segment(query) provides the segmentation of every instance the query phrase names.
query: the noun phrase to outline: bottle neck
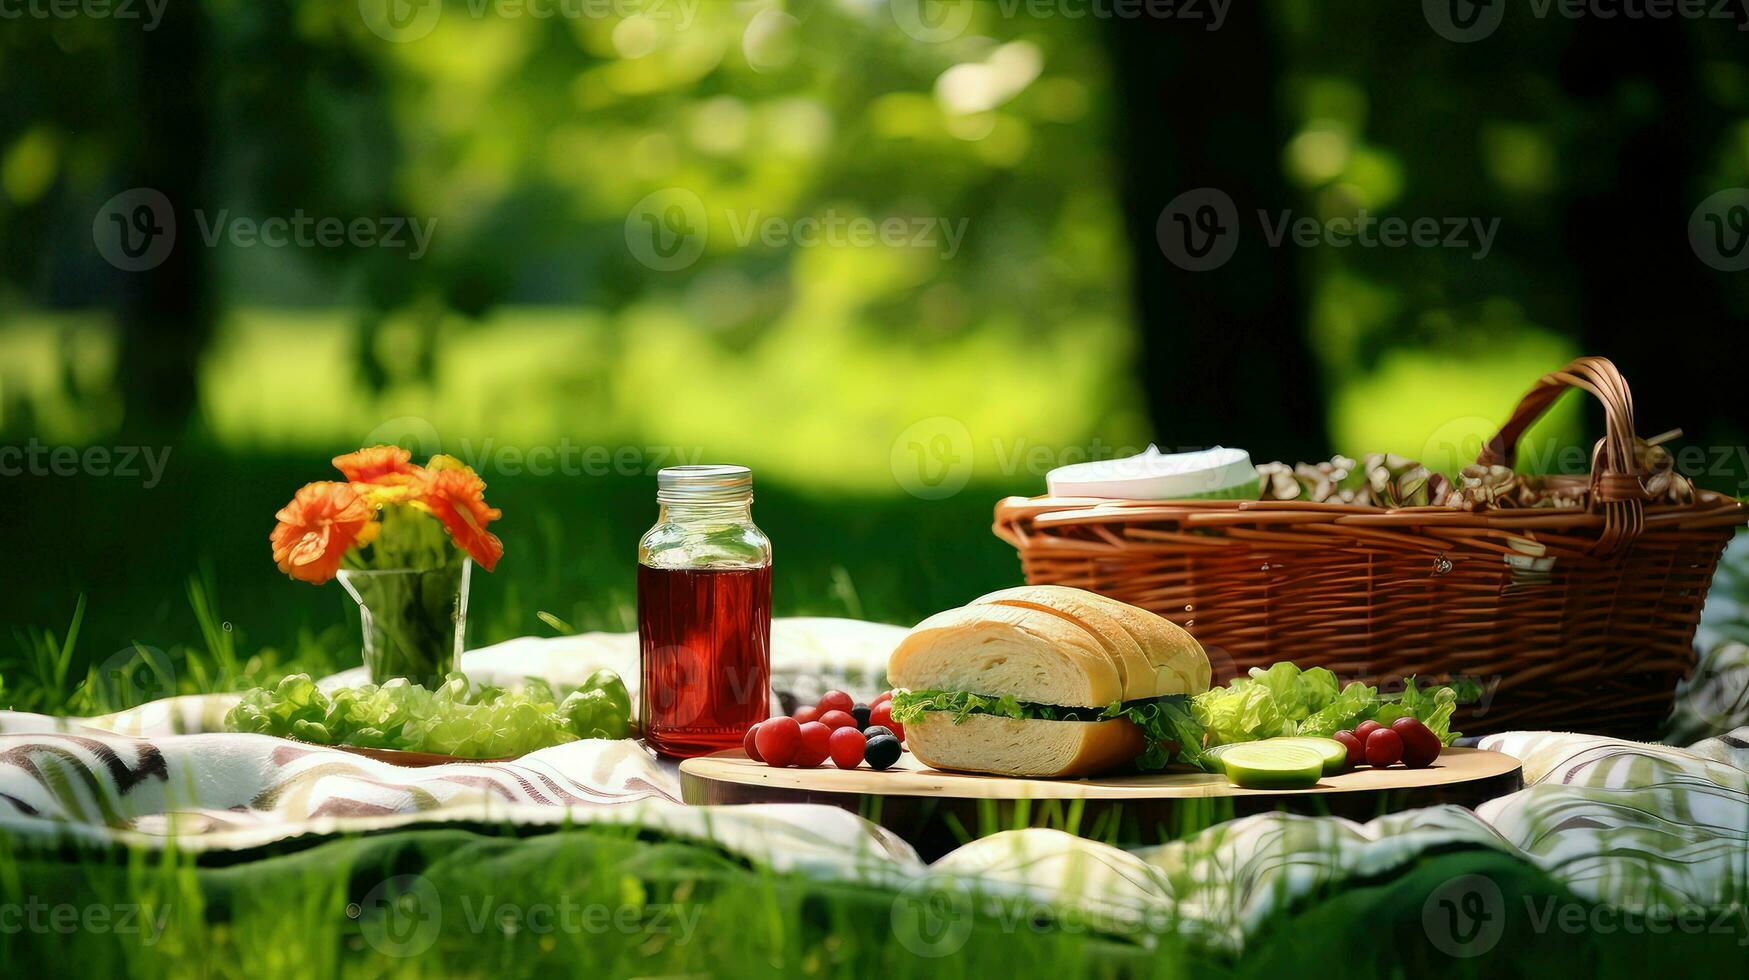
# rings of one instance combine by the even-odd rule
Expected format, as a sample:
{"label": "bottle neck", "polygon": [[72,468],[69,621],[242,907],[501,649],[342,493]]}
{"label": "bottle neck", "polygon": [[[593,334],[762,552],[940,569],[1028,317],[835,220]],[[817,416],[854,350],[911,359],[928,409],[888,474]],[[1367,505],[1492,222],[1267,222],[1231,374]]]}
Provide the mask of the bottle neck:
{"label": "bottle neck", "polygon": [[745,499],[704,503],[696,502],[681,503],[667,502],[659,504],[658,523],[705,525],[720,525],[751,523],[751,497]]}

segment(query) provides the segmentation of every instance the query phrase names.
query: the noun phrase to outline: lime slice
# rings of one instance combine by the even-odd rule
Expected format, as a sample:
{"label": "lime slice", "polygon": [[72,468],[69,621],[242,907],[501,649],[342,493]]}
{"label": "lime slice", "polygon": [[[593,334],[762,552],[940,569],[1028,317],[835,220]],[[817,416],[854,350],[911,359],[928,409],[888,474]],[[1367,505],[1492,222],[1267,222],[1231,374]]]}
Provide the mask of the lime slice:
{"label": "lime slice", "polygon": [[1232,784],[1243,788],[1262,789],[1300,789],[1316,785],[1323,773],[1324,755],[1303,745],[1283,745],[1272,739],[1258,742],[1238,744],[1218,756]]}
{"label": "lime slice", "polygon": [[1347,768],[1347,749],[1342,743],[1331,738],[1311,736],[1294,736],[1270,740],[1271,744],[1303,746],[1321,754],[1324,760],[1323,767],[1323,774],[1327,775],[1338,774]]}

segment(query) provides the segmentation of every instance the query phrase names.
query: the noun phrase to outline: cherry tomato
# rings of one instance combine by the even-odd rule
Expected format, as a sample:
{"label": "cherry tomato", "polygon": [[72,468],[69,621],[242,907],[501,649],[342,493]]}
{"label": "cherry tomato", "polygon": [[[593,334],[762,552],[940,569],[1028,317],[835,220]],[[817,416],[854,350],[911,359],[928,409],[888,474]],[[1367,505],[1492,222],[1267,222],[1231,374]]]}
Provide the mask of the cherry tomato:
{"label": "cherry tomato", "polygon": [[1383,727],[1379,722],[1372,720],[1366,720],[1357,725],[1353,731],[1354,735],[1364,744],[1371,733]]}
{"label": "cherry tomato", "polygon": [[821,710],[815,706],[801,706],[792,716],[799,724],[803,724],[819,720],[821,714]]}
{"label": "cherry tomato", "polygon": [[902,726],[891,719],[891,702],[883,702],[871,708],[870,717],[870,725],[884,727],[890,730],[896,739],[901,742],[904,740],[904,731]]}
{"label": "cherry tomato", "polygon": [[745,733],[742,746],[749,758],[756,762],[764,761],[758,750],[756,742],[756,734],[761,723],[754,723]]}
{"label": "cherry tomato", "polygon": [[818,721],[835,730],[844,727],[856,728],[854,716],[848,712],[836,708],[825,712]]}
{"label": "cherry tomato", "polygon": [[1412,717],[1404,717],[1392,722],[1391,729],[1403,740],[1402,760],[1407,768],[1425,768],[1437,759],[1443,748],[1441,741],[1425,724]]}
{"label": "cherry tomato", "polygon": [[832,729],[820,722],[810,722],[799,726],[799,737],[800,747],[793,761],[794,765],[803,768],[812,768],[820,765],[830,754],[830,736]]}
{"label": "cherry tomato", "polygon": [[1359,738],[1351,731],[1340,731],[1331,736],[1337,741],[1344,745],[1347,751],[1346,766],[1351,769],[1364,764],[1366,760],[1365,747]]}
{"label": "cherry tomato", "polygon": [[865,736],[853,727],[834,729],[831,733],[829,740],[831,758],[837,767],[843,769],[855,769],[862,763],[866,741]]}
{"label": "cherry tomato", "polygon": [[1394,730],[1380,727],[1369,733],[1366,739],[1366,757],[1369,764],[1376,768],[1385,768],[1401,760],[1403,753],[1403,740]]}
{"label": "cherry tomato", "polygon": [[788,766],[794,759],[800,750],[800,725],[791,717],[778,717],[760,723],[755,738],[755,744],[761,758],[768,765],[779,767]]}
{"label": "cherry tomato", "polygon": [[818,703],[821,714],[833,710],[840,710],[848,713],[854,705],[854,699],[847,693],[841,690],[832,690],[825,694]]}
{"label": "cherry tomato", "polygon": [[871,708],[880,704],[891,701],[893,696],[893,692],[890,690],[883,692],[874,699],[870,704]]}

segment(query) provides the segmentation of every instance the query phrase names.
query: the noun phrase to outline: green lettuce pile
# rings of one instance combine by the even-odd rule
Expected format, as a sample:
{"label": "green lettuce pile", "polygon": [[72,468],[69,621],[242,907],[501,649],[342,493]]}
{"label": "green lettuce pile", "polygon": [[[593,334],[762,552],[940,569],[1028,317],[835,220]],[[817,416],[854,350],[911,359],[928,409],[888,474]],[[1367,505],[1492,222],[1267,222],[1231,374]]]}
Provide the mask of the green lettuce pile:
{"label": "green lettuce pile", "polygon": [[1451,717],[1460,701],[1471,700],[1477,692],[1462,692],[1455,687],[1418,688],[1413,677],[1407,679],[1401,692],[1382,695],[1378,688],[1356,681],[1340,687],[1335,674],[1323,667],[1302,670],[1290,662],[1279,662],[1266,669],[1252,667],[1247,677],[1237,678],[1226,687],[1214,688],[1192,698],[1192,711],[1207,736],[1207,746],[1285,736],[1328,736],[1371,719],[1385,725],[1406,716],[1418,719],[1448,745],[1461,734],[1450,730]]}
{"label": "green lettuce pile", "polygon": [[256,688],[246,692],[223,720],[227,730],[296,739],[312,743],[434,753],[469,759],[507,758],[578,739],[627,737],[630,729],[630,698],[622,680],[612,670],[598,670],[561,701],[551,686],[535,678],[514,689],[487,686],[473,689],[464,675],[452,672],[434,691],[402,679],[323,692],[307,674],[289,675],[272,688]]}

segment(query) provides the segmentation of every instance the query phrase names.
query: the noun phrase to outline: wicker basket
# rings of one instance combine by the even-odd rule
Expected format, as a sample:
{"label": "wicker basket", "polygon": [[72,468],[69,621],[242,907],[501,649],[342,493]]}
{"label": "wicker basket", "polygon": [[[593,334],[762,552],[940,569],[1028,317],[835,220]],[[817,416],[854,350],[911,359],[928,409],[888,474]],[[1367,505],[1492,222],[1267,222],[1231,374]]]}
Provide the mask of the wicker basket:
{"label": "wicker basket", "polygon": [[1693,505],[1651,505],[1634,467],[1632,398],[1618,370],[1604,358],[1586,357],[1540,379],[1482,452],[1480,462],[1512,465],[1520,435],[1569,386],[1588,391],[1604,404],[1607,433],[1593,453],[1589,508],[1466,511],[1438,506],[1396,509],[1289,501],[1178,500],[1160,501],[1012,497],[997,504],[994,531],[1018,549],[1027,581],[1084,587],[1155,611],[1187,627],[1208,649],[1218,682],[1279,660],[1329,667],[1342,677],[1387,685],[1405,676],[1474,678],[1484,684],[1484,701],[1460,710],[1456,727],[1471,735],[1526,727],[1648,737],[1668,715],[1676,683],[1694,664],[1692,641],[1707,589],[1723,547],[1745,520],[1745,507],[1735,498],[1698,490]]}

